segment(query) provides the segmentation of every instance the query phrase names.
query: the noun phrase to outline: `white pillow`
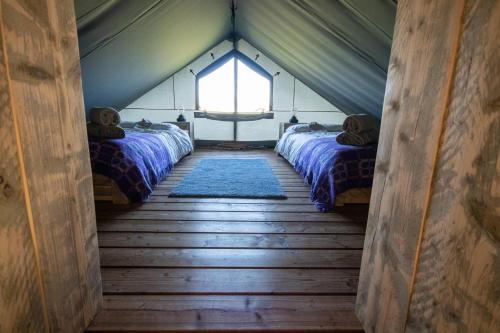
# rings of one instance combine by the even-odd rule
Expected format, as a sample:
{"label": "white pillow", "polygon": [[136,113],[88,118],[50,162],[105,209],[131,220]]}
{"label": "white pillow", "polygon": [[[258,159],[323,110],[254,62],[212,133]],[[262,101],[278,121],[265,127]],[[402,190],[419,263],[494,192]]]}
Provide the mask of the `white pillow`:
{"label": "white pillow", "polygon": [[168,123],[149,123],[146,121],[145,125],[148,127],[144,127],[144,125],[140,123],[142,122],[136,122],[124,121],[119,124],[119,126],[125,129],[131,129],[135,128],[140,129],[163,130],[169,130],[171,131],[180,130],[180,129],[177,125]]}
{"label": "white pillow", "polygon": [[313,131],[326,131],[326,128],[322,125],[316,122],[311,122],[309,125],[310,130]]}
{"label": "white pillow", "polygon": [[124,121],[123,121],[119,123],[119,126],[126,129],[134,128],[136,126],[136,122]]}
{"label": "white pillow", "polygon": [[341,132],[343,131],[342,124],[326,124],[322,126],[324,126],[327,132]]}
{"label": "white pillow", "polygon": [[173,124],[167,123],[153,123],[150,129],[157,130],[178,130],[179,128],[179,127]]}
{"label": "white pillow", "polygon": [[311,130],[309,126],[309,124],[295,124],[297,125],[293,125],[287,128],[286,132],[294,132],[298,133],[305,132],[310,132]]}

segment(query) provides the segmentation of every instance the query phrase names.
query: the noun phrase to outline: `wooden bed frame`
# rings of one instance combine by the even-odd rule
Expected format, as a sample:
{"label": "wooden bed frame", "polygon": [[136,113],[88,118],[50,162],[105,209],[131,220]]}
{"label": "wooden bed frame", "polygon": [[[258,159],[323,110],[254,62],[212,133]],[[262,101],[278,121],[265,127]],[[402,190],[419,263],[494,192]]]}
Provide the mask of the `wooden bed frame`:
{"label": "wooden bed frame", "polygon": [[335,203],[336,207],[340,206],[344,206],[346,204],[370,204],[371,189],[373,188],[369,188],[354,188],[347,191],[336,196]]}
{"label": "wooden bed frame", "polygon": [[96,173],[92,173],[94,194],[94,201],[110,201],[114,204],[128,204],[131,202],[126,195],[121,191],[114,181],[110,178]]}

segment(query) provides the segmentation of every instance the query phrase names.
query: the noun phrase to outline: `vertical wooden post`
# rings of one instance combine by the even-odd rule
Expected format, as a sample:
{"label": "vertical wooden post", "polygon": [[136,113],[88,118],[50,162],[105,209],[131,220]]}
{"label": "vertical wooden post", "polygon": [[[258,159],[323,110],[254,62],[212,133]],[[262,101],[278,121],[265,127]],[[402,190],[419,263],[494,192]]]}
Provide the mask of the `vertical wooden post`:
{"label": "vertical wooden post", "polygon": [[436,332],[500,332],[500,2],[492,0],[468,0],[463,20],[462,33],[448,111],[439,144],[438,156],[426,220],[423,228],[407,324],[407,331],[421,332],[432,326]]}
{"label": "vertical wooden post", "polygon": [[0,129],[0,207],[2,212],[0,219],[0,331],[83,331],[94,316],[101,301],[101,286],[89,154],[86,136],[75,19],[72,0],[42,0],[38,1],[16,0],[0,0],[0,36],[1,40],[0,59],[0,117],[2,125]]}
{"label": "vertical wooden post", "polygon": [[500,125],[500,2],[490,0],[428,1],[399,1],[383,114],[381,134],[357,300],[357,313],[367,332],[472,331],[500,331],[500,305],[497,298],[500,269],[499,219],[500,187],[499,171]]}

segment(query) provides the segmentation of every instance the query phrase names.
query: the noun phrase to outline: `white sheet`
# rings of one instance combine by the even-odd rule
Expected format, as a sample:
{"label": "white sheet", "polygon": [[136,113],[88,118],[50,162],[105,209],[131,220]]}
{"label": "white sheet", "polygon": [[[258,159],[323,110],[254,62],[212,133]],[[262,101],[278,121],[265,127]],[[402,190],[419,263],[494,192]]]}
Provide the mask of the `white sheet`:
{"label": "white sheet", "polygon": [[311,139],[323,137],[334,136],[338,134],[338,132],[315,131],[307,132],[300,132],[286,131],[278,142],[274,150],[289,161],[291,165],[295,165],[296,160],[298,156],[298,153],[301,147]]}
{"label": "white sheet", "polygon": [[153,133],[163,135],[167,140],[167,148],[174,164],[178,162],[182,158],[188,154],[193,151],[193,146],[189,134],[185,131],[174,125],[173,125],[171,129],[167,130],[142,129],[140,128],[127,128],[125,132],[132,132]]}

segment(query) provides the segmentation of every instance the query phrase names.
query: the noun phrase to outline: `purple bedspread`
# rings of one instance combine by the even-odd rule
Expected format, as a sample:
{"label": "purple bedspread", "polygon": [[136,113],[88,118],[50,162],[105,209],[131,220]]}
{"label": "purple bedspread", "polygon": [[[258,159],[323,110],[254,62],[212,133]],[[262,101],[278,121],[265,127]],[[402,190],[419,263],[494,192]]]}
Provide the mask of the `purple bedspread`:
{"label": "purple bedspread", "polygon": [[89,138],[89,147],[91,158],[91,163],[92,171],[108,177],[114,180],[122,192],[133,202],[143,202],[152,193],[153,187],[159,183],[172,169],[174,164],[167,147],[166,136],[149,133],[127,133],[126,137],[122,139],[109,139]]}
{"label": "purple bedspread", "polygon": [[359,187],[368,187],[372,186],[376,154],[377,145],[361,146],[351,146],[338,144],[334,136],[314,138],[305,143],[300,149],[294,167],[304,178],[311,186],[311,199],[319,210],[323,212],[333,209],[336,195],[340,194],[352,188]]}

